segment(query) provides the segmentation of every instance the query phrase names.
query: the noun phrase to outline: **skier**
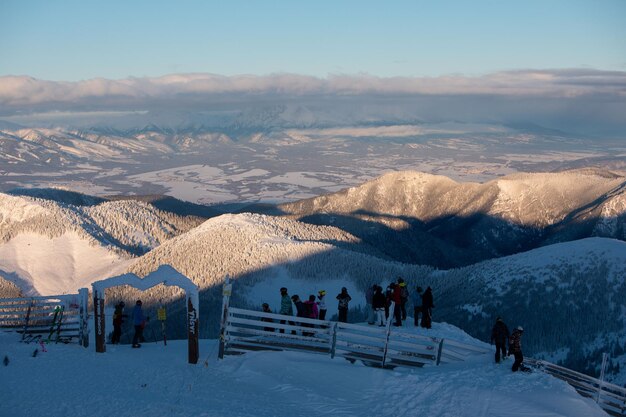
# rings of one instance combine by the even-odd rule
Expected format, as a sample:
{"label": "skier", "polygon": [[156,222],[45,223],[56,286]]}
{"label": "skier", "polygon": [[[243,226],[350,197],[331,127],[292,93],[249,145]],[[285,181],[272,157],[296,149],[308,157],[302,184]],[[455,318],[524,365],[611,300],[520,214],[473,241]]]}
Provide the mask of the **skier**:
{"label": "skier", "polygon": [[318,292],[318,297],[317,297],[319,301],[317,302],[318,306],[319,314],[319,320],[325,320],[325,318],[327,310],[325,298],[326,292],[325,290],[321,290],[319,291]]}
{"label": "skier", "polygon": [[[288,293],[287,288],[283,287],[280,290],[281,298],[279,314],[284,315],[293,316],[293,311],[291,299]],[[284,324],[288,321],[284,320],[281,320],[280,323]],[[289,321],[289,325],[294,325],[294,321]],[[284,329],[280,329],[280,333],[284,333]],[[291,332],[294,334],[296,332]]]}
{"label": "skier", "polygon": [[[306,312],[306,308],[304,304],[301,300],[298,295],[292,295],[291,299],[296,308],[296,317],[305,317],[307,316]],[[296,322],[295,324],[299,326],[305,327],[309,327],[307,323]],[[303,332],[302,336],[307,336],[308,334]],[[293,331],[292,334],[296,334]]]}
{"label": "skier", "polygon": [[[305,317],[313,319],[318,319],[318,310],[317,305],[315,301],[315,295],[310,295],[307,301],[303,302],[305,313]],[[302,326],[307,327],[314,327],[313,323],[302,323]],[[303,336],[312,336],[315,334],[307,332],[307,333],[303,332]]]}
{"label": "skier", "polygon": [[421,327],[425,328],[430,329],[432,324],[432,308],[434,308],[433,298],[432,291],[430,285],[426,290],[422,296],[422,314]]}
{"label": "skier", "polygon": [[336,296],[336,298],[338,301],[338,321],[343,322],[347,322],[348,304],[351,300],[351,296],[348,293],[346,287],[342,287],[341,293]]}
{"label": "skier", "polygon": [[121,327],[123,322],[123,318],[127,317],[127,315],[122,313],[125,306],[125,302],[121,301],[115,306],[113,317],[113,325],[114,329],[111,341],[112,344],[119,344],[121,336]]}
{"label": "skier", "polygon": [[373,297],[373,301],[372,305],[376,313],[376,322],[380,326],[385,326],[385,311],[386,299],[382,291],[382,287],[376,285],[375,292]]}
{"label": "skier", "polygon": [[146,320],[143,314],[142,308],[142,304],[141,300],[137,300],[132,315],[135,331],[132,343],[132,348],[139,348],[140,346],[139,341],[143,339],[143,330],[145,326]]}
{"label": "skier", "polygon": [[407,314],[406,309],[406,305],[408,301],[409,295],[407,285],[403,278],[399,277],[398,278],[397,283],[400,288],[400,292],[401,300],[400,304],[401,312],[401,317],[403,321],[406,320]]}
{"label": "skier", "polygon": [[377,286],[378,285],[373,285],[372,287],[368,287],[365,294],[366,305],[367,319],[368,324],[373,325],[374,323],[373,295]]}
{"label": "skier", "polygon": [[495,356],[495,362],[498,363],[500,362],[500,353],[501,351],[503,360],[507,355],[506,345],[509,339],[510,334],[507,326],[503,321],[501,317],[497,317],[496,322],[492,328],[491,339],[492,344],[495,342],[496,351]]}
{"label": "skier", "polygon": [[414,308],[414,323],[415,327],[419,327],[419,318],[421,313],[423,318],[422,307],[422,297],[423,291],[422,287],[418,286],[415,292],[411,296],[411,300],[413,304]]}
{"label": "skier", "polygon": [[523,334],[523,330],[522,326],[518,326],[511,335],[509,339],[509,353],[513,353],[515,360],[512,366],[512,371],[516,372],[519,370],[525,371],[529,369],[523,365],[523,355],[521,347],[521,338]]}

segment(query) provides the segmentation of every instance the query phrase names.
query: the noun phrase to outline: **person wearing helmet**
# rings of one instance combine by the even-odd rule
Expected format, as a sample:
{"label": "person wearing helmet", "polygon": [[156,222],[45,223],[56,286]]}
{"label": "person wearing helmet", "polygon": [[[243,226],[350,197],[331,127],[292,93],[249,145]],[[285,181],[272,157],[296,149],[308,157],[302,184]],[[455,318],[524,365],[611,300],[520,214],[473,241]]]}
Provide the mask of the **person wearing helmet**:
{"label": "person wearing helmet", "polygon": [[141,300],[137,300],[132,314],[135,331],[132,343],[132,348],[138,348],[141,346],[139,343],[143,338],[143,328],[145,327],[146,319],[144,316],[142,309],[142,304]]}
{"label": "person wearing helmet", "polygon": [[121,327],[123,322],[123,318],[127,317],[127,315],[122,313],[125,306],[125,302],[121,301],[115,306],[113,317],[113,325],[114,329],[111,340],[111,344],[119,344],[121,336]]}
{"label": "person wearing helmet", "polygon": [[343,287],[340,294],[337,295],[336,298],[338,301],[338,322],[347,322],[348,307],[351,297],[348,293],[346,287]]}
{"label": "person wearing helmet", "polygon": [[514,364],[512,366],[512,371],[516,372],[519,370],[524,370],[527,368],[522,365],[523,361],[523,355],[521,345],[521,339],[523,332],[522,326],[518,326],[512,333],[509,339],[509,354],[513,353],[515,360]]}
{"label": "person wearing helmet", "polygon": [[327,308],[325,300],[326,292],[325,290],[320,290],[317,297],[318,299],[317,303],[318,307],[319,315],[319,320],[325,320],[326,312],[327,312]]}

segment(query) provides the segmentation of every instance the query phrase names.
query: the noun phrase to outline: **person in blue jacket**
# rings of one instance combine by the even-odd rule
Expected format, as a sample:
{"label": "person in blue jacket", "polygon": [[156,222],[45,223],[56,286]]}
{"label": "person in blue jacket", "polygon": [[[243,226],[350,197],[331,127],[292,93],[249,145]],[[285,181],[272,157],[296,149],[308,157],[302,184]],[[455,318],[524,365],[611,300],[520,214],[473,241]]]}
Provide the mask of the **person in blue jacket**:
{"label": "person in blue jacket", "polygon": [[140,346],[139,341],[143,339],[143,330],[145,326],[146,320],[143,313],[142,308],[142,304],[141,300],[137,300],[134,308],[133,309],[132,317],[135,331],[132,343],[132,348],[139,348]]}

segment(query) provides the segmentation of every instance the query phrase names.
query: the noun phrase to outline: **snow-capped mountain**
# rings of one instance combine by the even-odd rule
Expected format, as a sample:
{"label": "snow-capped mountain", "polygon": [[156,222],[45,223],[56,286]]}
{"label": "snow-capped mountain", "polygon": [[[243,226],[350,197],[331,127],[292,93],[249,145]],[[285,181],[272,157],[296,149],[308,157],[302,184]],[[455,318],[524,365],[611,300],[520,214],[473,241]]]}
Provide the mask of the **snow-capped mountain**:
{"label": "snow-capped mountain", "polygon": [[315,224],[332,224],[353,234],[397,260],[443,267],[457,266],[495,257],[512,254],[548,244],[579,239],[591,236],[600,236],[626,240],[626,177],[611,172],[598,170],[580,170],[556,173],[516,174],[483,183],[459,183],[446,177],[417,172],[392,172],[362,185],[331,194],[278,206],[280,210],[301,220]]}
{"label": "snow-capped mountain", "polygon": [[626,384],[626,283],[626,242],[603,238],[589,238],[570,242],[554,244],[526,252],[444,272],[434,272],[432,284],[435,291],[435,319],[455,324],[474,336],[487,341],[496,318],[501,315],[512,331],[518,324],[525,328],[524,343],[526,354],[544,358],[591,375],[598,375],[603,352],[609,354],[609,378],[620,385]]}
{"label": "snow-capped mountain", "polygon": [[89,284],[96,279],[106,277],[123,268],[133,256],[145,253],[170,238],[186,231],[198,224],[199,219],[192,217],[181,217],[171,213],[161,211],[148,204],[135,201],[117,201],[81,206],[59,203],[55,201],[23,196],[16,196],[0,193],[0,276],[18,283],[25,294],[54,294],[72,291]]}

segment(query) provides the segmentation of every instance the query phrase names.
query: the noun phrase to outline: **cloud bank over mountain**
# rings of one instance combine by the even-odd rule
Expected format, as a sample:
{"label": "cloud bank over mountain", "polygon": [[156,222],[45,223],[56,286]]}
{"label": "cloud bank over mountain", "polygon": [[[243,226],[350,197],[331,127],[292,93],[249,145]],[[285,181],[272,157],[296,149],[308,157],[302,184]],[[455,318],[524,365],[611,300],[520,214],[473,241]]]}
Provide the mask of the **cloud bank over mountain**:
{"label": "cloud bank over mountain", "polygon": [[[384,78],[367,75],[332,75],[326,78],[289,74],[224,76],[212,74],[175,74],[154,78],[133,78],[114,80],[100,78],[75,82],[49,81],[23,76],[0,76],[0,117],[5,121],[29,125],[35,120],[43,120],[50,124],[81,125],[80,120],[89,119],[89,123],[115,125],[114,120],[121,118],[145,121],[144,115],[171,111],[180,115],[170,123],[181,125],[193,119],[195,123],[207,124],[207,120],[182,115],[221,111],[243,111],[251,106],[286,105],[304,106],[315,115],[331,106],[333,111],[351,112],[348,122],[352,124],[371,121],[371,114],[394,115],[394,123],[454,120],[466,122],[533,123],[585,134],[610,135],[622,131],[626,124],[622,116],[626,111],[626,72],[585,69],[563,69],[559,70],[521,70],[495,73],[477,77],[455,75],[436,77],[398,77]],[[342,121],[334,120],[330,125],[340,125]]]}

